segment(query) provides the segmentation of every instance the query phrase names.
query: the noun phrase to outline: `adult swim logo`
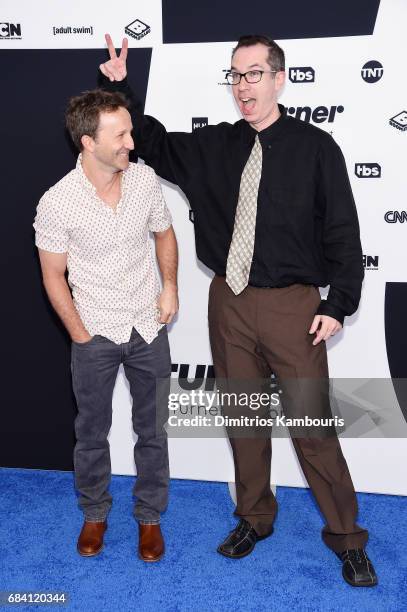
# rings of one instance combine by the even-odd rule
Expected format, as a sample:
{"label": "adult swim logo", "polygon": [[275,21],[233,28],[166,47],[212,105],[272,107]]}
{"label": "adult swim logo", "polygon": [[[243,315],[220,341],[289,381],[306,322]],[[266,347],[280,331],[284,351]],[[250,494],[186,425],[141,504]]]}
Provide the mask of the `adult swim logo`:
{"label": "adult swim logo", "polygon": [[74,27],[70,26],[62,27],[64,26],[58,27],[53,26],[53,36],[60,35],[79,35],[83,34],[88,35],[93,35],[93,26],[78,26]]}
{"label": "adult swim logo", "polygon": [[377,163],[355,163],[355,175],[360,178],[381,178],[381,166]]}
{"label": "adult swim logo", "polygon": [[315,70],[311,67],[289,67],[289,78],[292,83],[306,83],[315,82]]}
{"label": "adult swim logo", "polygon": [[17,24],[6,22],[0,22],[0,40],[22,40],[21,29],[21,24]]}
{"label": "adult swim logo", "polygon": [[287,114],[293,116],[298,119],[308,122],[312,121],[314,123],[319,124],[324,122],[333,123],[335,120],[337,113],[344,113],[344,106],[340,105],[336,106],[332,106],[328,107],[324,106],[318,106],[313,109],[307,106],[301,107],[287,107]]}
{"label": "adult swim logo", "polygon": [[382,78],[383,74],[383,67],[381,63],[375,60],[366,62],[361,70],[361,75],[364,81],[368,83],[376,83]]}
{"label": "adult swim logo", "polygon": [[139,19],[138,18],[125,27],[125,33],[130,36],[137,40],[141,39],[151,32],[151,27]]}
{"label": "adult swim logo", "polygon": [[390,125],[401,131],[406,131],[407,129],[407,110],[406,112],[405,110],[400,112],[389,120]]}

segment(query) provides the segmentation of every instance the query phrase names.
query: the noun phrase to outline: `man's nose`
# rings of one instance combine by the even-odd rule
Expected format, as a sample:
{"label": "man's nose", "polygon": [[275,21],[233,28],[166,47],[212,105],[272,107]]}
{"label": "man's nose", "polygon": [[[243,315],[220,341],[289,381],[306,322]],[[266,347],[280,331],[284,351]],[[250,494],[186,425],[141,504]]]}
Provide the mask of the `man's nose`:
{"label": "man's nose", "polygon": [[125,144],[126,148],[128,148],[130,150],[134,150],[134,141],[132,137],[130,136],[129,136],[126,141]]}
{"label": "man's nose", "polygon": [[248,88],[248,84],[244,76],[241,76],[241,77],[240,81],[238,85],[238,89],[239,91],[243,91],[247,89]]}

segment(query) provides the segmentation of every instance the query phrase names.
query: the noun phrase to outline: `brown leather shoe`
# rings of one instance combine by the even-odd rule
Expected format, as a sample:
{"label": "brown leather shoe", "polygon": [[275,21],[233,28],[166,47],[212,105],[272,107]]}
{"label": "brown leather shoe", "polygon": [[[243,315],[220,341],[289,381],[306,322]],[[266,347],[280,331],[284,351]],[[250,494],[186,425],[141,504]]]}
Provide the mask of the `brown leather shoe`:
{"label": "brown leather shoe", "polygon": [[138,550],[139,558],[147,562],[153,562],[158,561],[163,557],[165,549],[164,542],[159,524],[139,524],[139,546]]}
{"label": "brown leather shoe", "polygon": [[78,539],[77,548],[80,555],[89,557],[97,555],[103,549],[103,540],[104,534],[107,528],[107,522],[91,522],[85,520],[80,534]]}

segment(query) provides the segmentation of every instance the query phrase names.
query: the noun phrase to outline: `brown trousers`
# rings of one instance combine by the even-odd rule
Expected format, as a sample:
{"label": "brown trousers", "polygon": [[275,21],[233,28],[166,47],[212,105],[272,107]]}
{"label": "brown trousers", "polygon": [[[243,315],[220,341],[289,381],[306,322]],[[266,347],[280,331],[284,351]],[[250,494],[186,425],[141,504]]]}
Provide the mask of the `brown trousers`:
{"label": "brown trousers", "polygon": [[[216,379],[262,378],[274,373],[279,378],[296,379],[329,378],[325,341],[313,346],[313,337],[308,332],[320,301],[319,289],[311,285],[294,284],[284,288],[258,288],[249,286],[238,296],[234,295],[223,277],[215,276],[210,286],[208,314],[210,338]],[[301,467],[326,522],[322,532],[323,541],[333,551],[340,552],[348,548],[364,548],[369,534],[355,523],[358,511],[356,497],[351,477],[336,434],[327,438],[297,437],[292,440]],[[234,459],[237,502],[235,514],[247,520],[254,528],[259,536],[269,533],[277,512],[277,503],[270,487],[271,437],[229,437]],[[318,407],[312,406],[309,412],[314,417],[318,412]]]}

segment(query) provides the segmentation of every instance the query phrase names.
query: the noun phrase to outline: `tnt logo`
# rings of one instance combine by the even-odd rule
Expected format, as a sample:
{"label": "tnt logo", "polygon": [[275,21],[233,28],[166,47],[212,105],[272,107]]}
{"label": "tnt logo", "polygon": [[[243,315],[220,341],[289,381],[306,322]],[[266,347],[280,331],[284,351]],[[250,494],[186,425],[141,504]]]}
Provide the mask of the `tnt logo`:
{"label": "tnt logo", "polygon": [[295,83],[299,83],[314,82],[315,80],[315,70],[311,67],[290,67],[289,70],[289,78],[291,82]]}
{"label": "tnt logo", "polygon": [[145,23],[138,19],[137,19],[125,27],[125,33],[134,38],[139,40],[151,32],[151,28]]}
{"label": "tnt logo", "polygon": [[360,178],[381,178],[381,166],[377,163],[355,163],[355,174]]}
{"label": "tnt logo", "polygon": [[287,113],[294,116],[296,118],[308,122],[311,120],[315,123],[321,123],[327,121],[330,123],[334,122],[337,113],[341,113],[344,111],[344,107],[341,105],[337,106],[331,106],[330,108],[323,106],[319,106],[314,109],[306,106],[304,107],[291,107],[287,108]]}
{"label": "tnt logo", "polygon": [[5,23],[0,23],[0,39],[22,39],[21,32],[21,24]]}
{"label": "tnt logo", "polygon": [[390,125],[402,131],[406,131],[407,129],[407,111],[402,111],[393,117],[389,120]]}
{"label": "tnt logo", "polygon": [[381,79],[383,74],[383,67],[381,63],[377,61],[373,60],[364,64],[361,70],[361,75],[364,81],[368,83],[375,83]]}
{"label": "tnt logo", "polygon": [[364,269],[369,270],[378,270],[379,268],[379,256],[377,255],[374,256],[370,255],[365,255],[364,253],[363,258],[363,263]]}
{"label": "tnt logo", "polygon": [[197,118],[192,118],[192,131],[204,127],[208,125],[208,117],[195,117]]}

